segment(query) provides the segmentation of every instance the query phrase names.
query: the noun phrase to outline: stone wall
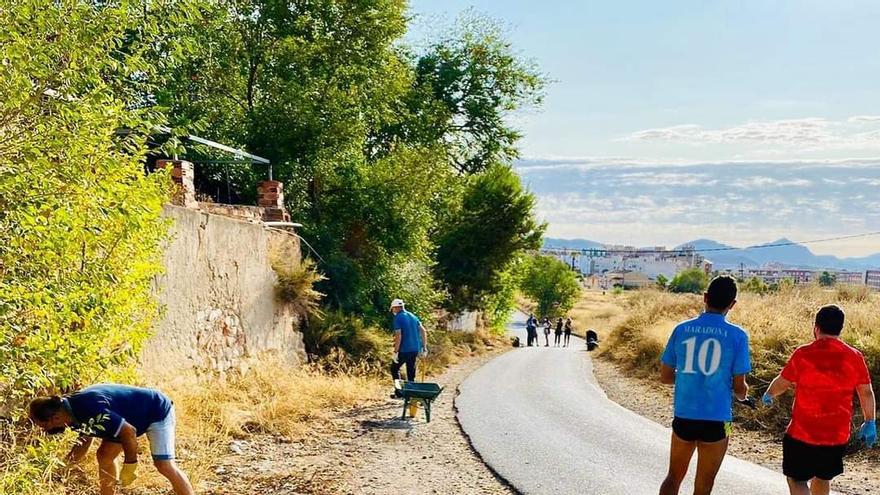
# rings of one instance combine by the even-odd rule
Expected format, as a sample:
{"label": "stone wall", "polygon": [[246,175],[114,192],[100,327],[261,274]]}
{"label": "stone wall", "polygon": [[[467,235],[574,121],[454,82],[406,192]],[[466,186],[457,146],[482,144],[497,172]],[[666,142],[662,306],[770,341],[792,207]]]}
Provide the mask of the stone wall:
{"label": "stone wall", "polygon": [[298,238],[290,233],[269,229],[260,224],[213,214],[195,209],[168,205],[163,214],[173,220],[172,237],[165,252],[165,273],[156,279],[154,286],[165,313],[142,354],[142,365],[145,370],[172,372],[185,369],[221,372],[246,368],[251,361],[268,353],[290,364],[304,363],[305,355],[301,334],[297,331],[299,317],[287,305],[277,301],[274,294],[276,277],[269,258],[274,255],[285,256],[299,262],[301,254]]}

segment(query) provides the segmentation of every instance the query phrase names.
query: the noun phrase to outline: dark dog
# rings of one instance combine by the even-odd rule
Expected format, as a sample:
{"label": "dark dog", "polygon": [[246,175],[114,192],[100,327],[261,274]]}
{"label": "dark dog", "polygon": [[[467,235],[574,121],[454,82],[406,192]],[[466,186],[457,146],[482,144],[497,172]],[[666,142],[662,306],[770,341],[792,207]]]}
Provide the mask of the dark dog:
{"label": "dark dog", "polygon": [[587,346],[588,351],[593,351],[599,346],[598,341],[599,342],[597,333],[592,329],[587,331],[585,339]]}
{"label": "dark dog", "polygon": [[520,337],[513,337],[512,342],[512,346],[515,347],[519,347],[521,346],[521,342],[519,338]]}

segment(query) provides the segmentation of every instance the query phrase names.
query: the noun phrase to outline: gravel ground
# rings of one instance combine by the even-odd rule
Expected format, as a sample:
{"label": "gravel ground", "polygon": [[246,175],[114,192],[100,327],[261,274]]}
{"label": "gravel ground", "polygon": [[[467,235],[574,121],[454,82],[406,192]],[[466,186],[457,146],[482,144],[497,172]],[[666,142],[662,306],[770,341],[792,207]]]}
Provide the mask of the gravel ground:
{"label": "gravel ground", "polygon": [[[635,412],[668,427],[672,422],[672,388],[661,385],[657,382],[627,376],[617,365],[607,359],[597,358],[593,360],[593,373],[610,399]],[[766,437],[764,433],[739,429],[734,425],[735,430],[730,443],[729,454],[780,472],[782,461],[782,447],[780,443]],[[878,465],[862,453],[847,457],[845,464],[846,472],[834,481],[832,488],[840,493],[850,495],[863,495],[880,493],[880,478],[877,477]]]}
{"label": "gravel ground", "polygon": [[485,466],[471,448],[455,417],[453,401],[458,385],[473,371],[505,350],[501,349],[484,355],[467,359],[451,367],[435,380],[446,388],[432,407],[432,421],[425,424],[423,410],[412,420],[399,420],[403,402],[390,399],[378,399],[376,405],[340,414],[305,441],[289,442],[271,436],[256,436],[229,444],[229,454],[220,460],[215,470],[217,477],[207,488],[210,495],[236,495],[244,493],[257,493],[269,495],[330,494],[368,495],[435,494],[507,494],[514,493]]}

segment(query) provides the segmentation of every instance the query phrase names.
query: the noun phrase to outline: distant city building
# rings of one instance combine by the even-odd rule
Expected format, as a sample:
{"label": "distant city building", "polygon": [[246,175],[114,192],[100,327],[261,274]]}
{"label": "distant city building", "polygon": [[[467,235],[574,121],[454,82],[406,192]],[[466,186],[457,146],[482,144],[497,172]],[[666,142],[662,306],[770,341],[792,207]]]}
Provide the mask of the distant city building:
{"label": "distant city building", "polygon": [[865,274],[864,283],[869,287],[876,290],[880,290],[880,270],[868,270]]}

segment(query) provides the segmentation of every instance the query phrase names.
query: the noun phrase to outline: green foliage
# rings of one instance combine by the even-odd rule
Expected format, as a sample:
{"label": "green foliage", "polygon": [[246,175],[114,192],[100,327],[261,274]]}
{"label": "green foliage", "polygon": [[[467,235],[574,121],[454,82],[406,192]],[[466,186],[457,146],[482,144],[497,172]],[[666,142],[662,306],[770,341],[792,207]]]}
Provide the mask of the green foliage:
{"label": "green foliage", "polygon": [[521,59],[515,52],[498,24],[470,13],[462,17],[457,27],[441,39],[434,42],[417,60],[415,66],[415,85],[408,101],[410,118],[399,124],[395,132],[409,140],[424,143],[446,142],[448,156],[459,173],[479,173],[498,162],[507,163],[518,156],[516,144],[522,134],[504,120],[509,113],[522,107],[541,104],[546,79],[533,63]]}
{"label": "green foliage", "polygon": [[437,270],[450,295],[449,305],[453,310],[482,308],[483,298],[502,289],[502,275],[516,256],[527,250],[533,250],[539,247],[545,226],[537,222],[533,213],[536,197],[523,188],[519,178],[509,166],[495,165],[483,173],[471,177],[465,190],[460,208],[452,213],[452,219],[443,229],[439,237],[437,255]]}
{"label": "green foliage", "polygon": [[[412,308],[430,308],[441,299],[436,287],[459,286],[434,280],[437,253],[450,251],[444,243],[455,223],[453,213],[461,209],[474,216],[486,213],[462,206],[465,188],[476,187],[460,172],[477,173],[514,158],[519,135],[503,119],[518,108],[540,102],[544,79],[531,64],[520,59],[495,25],[470,15],[453,33],[430,44],[425,52],[414,56],[398,43],[407,28],[405,0],[342,1],[195,0],[201,5],[200,14],[186,31],[191,44],[198,47],[187,60],[168,71],[167,83],[156,95],[158,102],[171,108],[175,126],[242,147],[273,160],[276,178],[285,183],[286,201],[294,218],[307,226],[303,233],[325,261],[320,268],[329,278],[319,285],[329,306],[379,321],[392,297],[404,297]],[[202,189],[224,197],[228,172],[231,196],[247,200],[266,170],[249,165],[197,170],[197,182]],[[487,287],[492,287],[511,259],[510,246],[503,246],[496,258],[481,256],[491,266],[474,277],[479,284],[473,297],[464,297],[466,306],[480,306]],[[501,210],[507,197],[500,195],[494,209]],[[512,187],[506,176],[498,188]],[[454,233],[469,234],[461,227]]]}
{"label": "green foliage", "polygon": [[747,292],[752,292],[758,294],[764,294],[768,293],[771,289],[763,280],[757,277],[752,277],[745,282],[739,284],[740,290]]}
{"label": "green foliage", "polygon": [[678,293],[693,293],[698,294],[704,292],[708,285],[709,280],[707,274],[702,270],[698,268],[689,268],[678,273],[669,284],[669,290]]}
{"label": "green foliage", "polygon": [[496,334],[502,335],[506,333],[506,328],[511,316],[516,309],[516,298],[521,280],[522,260],[516,259],[498,276],[498,289],[493,293],[486,296],[484,304],[484,313],[490,330]]}
{"label": "green foliage", "polygon": [[[151,281],[161,269],[161,246],[168,229],[160,215],[171,187],[166,174],[144,175],[145,138],[160,115],[144,108],[157,66],[148,60],[159,49],[169,61],[178,51],[167,39],[162,19],[174,19],[183,13],[160,18],[143,3],[134,1],[105,2],[21,0],[0,5],[0,77],[4,81],[0,88],[0,388],[2,413],[20,419],[28,399],[39,393],[67,391],[100,380],[113,379],[125,375],[148,334],[159,308],[151,295]],[[0,492],[10,494],[29,493],[52,486],[52,471],[59,467],[58,450],[69,443],[69,438],[51,441],[14,429],[1,431]]]}
{"label": "green foliage", "polygon": [[827,271],[823,271],[818,278],[818,282],[820,286],[825,287],[833,287],[836,283],[836,275],[831,274]]}
{"label": "green foliage", "polygon": [[571,309],[581,294],[581,287],[574,272],[563,262],[551,256],[535,255],[527,261],[523,271],[520,288],[525,295],[537,303],[537,317],[551,317],[564,316],[567,311]]}
{"label": "green foliage", "polygon": [[669,280],[666,276],[662,274],[658,274],[656,278],[655,284],[657,288],[661,290],[665,290],[667,289],[669,284]]}

